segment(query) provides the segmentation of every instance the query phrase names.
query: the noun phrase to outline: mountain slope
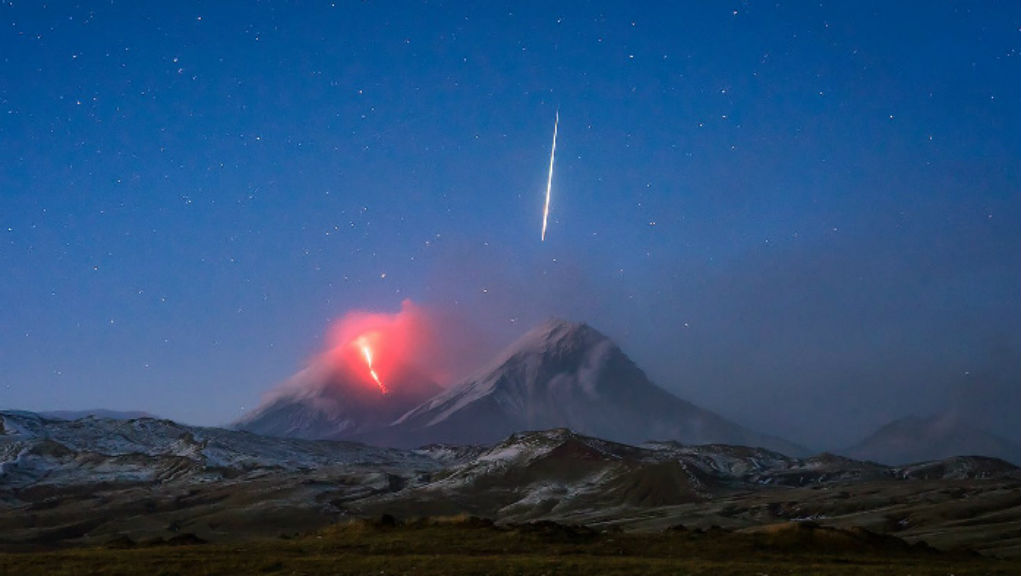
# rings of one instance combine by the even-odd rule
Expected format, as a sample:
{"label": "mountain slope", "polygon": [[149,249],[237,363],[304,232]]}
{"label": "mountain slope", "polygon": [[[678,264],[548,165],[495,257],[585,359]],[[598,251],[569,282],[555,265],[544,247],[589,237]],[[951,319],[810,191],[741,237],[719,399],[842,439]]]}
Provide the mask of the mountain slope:
{"label": "mountain slope", "polygon": [[587,325],[552,320],[526,334],[506,350],[491,367],[434,397],[403,416],[388,429],[365,438],[393,445],[413,446],[431,442],[464,443],[491,443],[518,431],[564,427],[585,434],[622,442],[641,442],[649,440],[677,440],[688,443],[725,443],[767,447],[791,454],[802,454],[804,449],[783,440],[755,433],[679,398],[650,382],[644,373],[607,337]]}
{"label": "mountain slope", "polygon": [[427,454],[370,447],[361,444],[266,437],[239,431],[181,425],[171,421],[145,418],[125,421],[97,418],[68,421],[52,419],[28,412],[0,411],[0,544],[15,542],[46,544],[61,541],[101,543],[115,537],[172,537],[184,531],[209,539],[233,538],[238,534],[274,536],[283,531],[305,530],[337,521],[336,509],[323,503],[324,495],[335,501],[355,500],[412,484],[442,465]]}
{"label": "mountain slope", "polygon": [[400,451],[342,442],[321,442],[297,439],[273,438],[225,429],[190,426],[153,418],[122,420],[89,417],[72,421],[49,418],[30,412],[0,411],[0,490],[37,489],[42,486],[105,482],[113,485],[155,481],[203,482],[241,477],[246,474],[257,476],[271,470],[278,472],[300,472],[346,465],[394,465],[430,468],[438,467],[431,457]]}
{"label": "mountain slope", "polygon": [[893,421],[879,429],[854,446],[843,452],[854,458],[894,465],[935,460],[964,455],[978,455],[998,458],[1017,464],[1021,463],[1021,448],[1018,444],[968,425],[952,412],[925,418],[909,417]]}
{"label": "mountain slope", "polygon": [[395,373],[389,390],[385,394],[372,384],[365,382],[364,375],[353,373],[347,366],[326,357],[295,375],[252,413],[233,424],[238,429],[270,436],[310,439],[344,439],[389,425],[402,414],[441,390],[433,381],[410,369],[403,369]]}

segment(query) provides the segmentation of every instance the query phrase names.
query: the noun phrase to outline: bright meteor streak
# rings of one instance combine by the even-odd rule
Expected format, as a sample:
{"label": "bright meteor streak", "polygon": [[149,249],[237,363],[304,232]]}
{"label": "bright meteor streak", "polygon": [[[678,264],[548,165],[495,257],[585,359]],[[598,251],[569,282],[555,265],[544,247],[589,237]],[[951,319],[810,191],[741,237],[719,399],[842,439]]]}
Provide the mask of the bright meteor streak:
{"label": "bright meteor streak", "polygon": [[541,239],[544,243],[546,233],[549,211],[551,192],[551,188],[555,156],[557,131],[559,116],[558,110],[555,117],[555,121],[553,139],[549,169],[547,187],[543,215]]}

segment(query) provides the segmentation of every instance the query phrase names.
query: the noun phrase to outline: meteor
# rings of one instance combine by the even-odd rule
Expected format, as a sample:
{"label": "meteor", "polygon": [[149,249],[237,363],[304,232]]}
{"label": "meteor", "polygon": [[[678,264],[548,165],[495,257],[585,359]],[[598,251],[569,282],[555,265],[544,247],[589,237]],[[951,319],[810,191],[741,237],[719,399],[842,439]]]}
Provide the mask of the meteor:
{"label": "meteor", "polygon": [[541,241],[544,242],[546,233],[550,202],[552,181],[554,166],[556,143],[557,131],[559,116],[559,110],[556,111],[553,139],[549,169],[547,187],[544,206],[541,236]]}
{"label": "meteor", "polygon": [[385,395],[388,391],[381,381],[373,366],[373,356],[372,351],[365,337],[360,337],[357,342],[368,367],[370,376],[375,382],[379,388],[381,393]]}

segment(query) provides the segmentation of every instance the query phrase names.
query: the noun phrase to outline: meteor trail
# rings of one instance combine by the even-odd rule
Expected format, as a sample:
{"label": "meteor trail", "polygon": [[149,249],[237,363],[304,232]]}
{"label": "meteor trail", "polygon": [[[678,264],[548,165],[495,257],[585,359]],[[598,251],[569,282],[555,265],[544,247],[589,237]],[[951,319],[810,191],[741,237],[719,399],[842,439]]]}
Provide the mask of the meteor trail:
{"label": "meteor trail", "polygon": [[556,139],[559,116],[559,112],[557,109],[555,120],[553,139],[550,162],[547,186],[543,215],[541,239],[544,243],[546,233],[550,202],[552,178],[553,174],[556,145]]}

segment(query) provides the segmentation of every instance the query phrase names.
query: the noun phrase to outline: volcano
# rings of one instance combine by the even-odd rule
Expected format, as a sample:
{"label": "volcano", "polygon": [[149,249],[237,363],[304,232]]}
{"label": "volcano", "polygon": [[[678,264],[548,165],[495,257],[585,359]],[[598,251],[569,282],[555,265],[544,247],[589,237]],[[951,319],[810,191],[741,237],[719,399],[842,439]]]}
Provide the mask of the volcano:
{"label": "volcano", "polygon": [[344,439],[385,427],[403,414],[441,391],[440,387],[428,377],[409,367],[401,367],[388,374],[388,385],[384,390],[367,380],[365,375],[330,357],[326,356],[295,375],[264,401],[257,409],[234,424],[234,428],[268,436],[288,437],[308,439]]}
{"label": "volcano", "polygon": [[621,442],[638,443],[650,440],[674,440],[693,444],[723,443],[765,447],[794,455],[805,453],[803,448],[778,438],[758,434],[677,397],[656,385],[607,337],[588,325],[555,319],[533,329],[504,351],[490,367],[433,397],[399,418],[393,425],[360,438],[375,443],[409,447],[432,443],[477,444],[495,442],[515,432],[566,427],[576,432]]}

